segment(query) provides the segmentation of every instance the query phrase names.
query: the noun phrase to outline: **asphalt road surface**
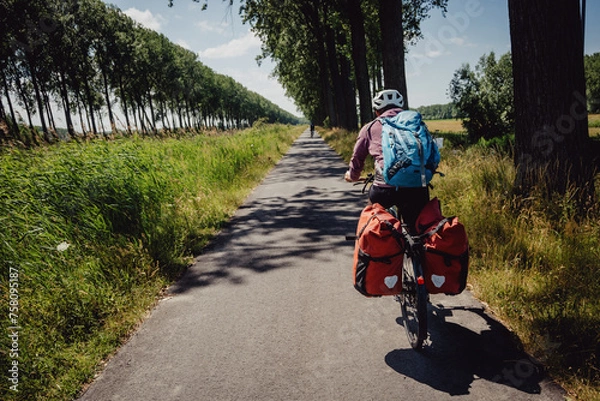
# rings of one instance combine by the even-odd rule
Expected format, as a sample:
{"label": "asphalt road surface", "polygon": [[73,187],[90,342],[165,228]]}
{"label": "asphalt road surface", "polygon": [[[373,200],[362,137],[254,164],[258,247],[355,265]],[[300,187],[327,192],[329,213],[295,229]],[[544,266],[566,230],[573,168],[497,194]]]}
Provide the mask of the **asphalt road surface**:
{"label": "asphalt road surface", "polygon": [[467,290],[459,296],[431,296],[430,336],[422,353],[415,352],[408,345],[400,316],[400,307],[391,297],[367,299],[352,287],[352,263],[353,243],[345,240],[344,235],[354,232],[360,211],[367,200],[358,187],[342,181],[347,166],[319,137],[311,138],[307,130],[234,216],[230,224],[178,282],[169,289],[170,296],[161,301],[144,324],[110,361],[104,371],[81,397],[81,401],[224,400],[485,400],[564,400],[564,393],[546,378],[540,365],[517,347],[506,329],[489,315]]}

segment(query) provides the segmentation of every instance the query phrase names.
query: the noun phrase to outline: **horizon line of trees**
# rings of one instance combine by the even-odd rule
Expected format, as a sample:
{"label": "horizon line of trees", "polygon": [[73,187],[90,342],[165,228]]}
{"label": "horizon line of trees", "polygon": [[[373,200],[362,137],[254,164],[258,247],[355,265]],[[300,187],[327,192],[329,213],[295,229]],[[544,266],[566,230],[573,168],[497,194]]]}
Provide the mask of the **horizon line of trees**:
{"label": "horizon line of trees", "polygon": [[435,120],[458,119],[464,116],[461,112],[452,101],[444,104],[434,104],[418,107],[414,109],[419,112],[425,120]]}
{"label": "horizon line of trees", "polygon": [[[29,146],[39,141],[52,142],[58,139],[54,104],[63,112],[68,136],[77,137],[74,120],[83,132],[95,135],[117,131],[118,122],[129,134],[133,129],[145,134],[156,133],[162,129],[243,128],[262,118],[269,122],[298,123],[298,118],[227,76],[219,74],[200,62],[195,53],[171,42],[163,35],[141,26],[114,6],[105,4],[100,0],[0,0],[0,119],[5,122],[4,129],[0,128],[0,142],[22,141]],[[43,137],[36,137],[33,120],[36,115]],[[24,135],[18,124],[29,125],[32,135]],[[17,107],[25,112],[26,123],[17,112]],[[119,114],[126,121],[118,121]]]}

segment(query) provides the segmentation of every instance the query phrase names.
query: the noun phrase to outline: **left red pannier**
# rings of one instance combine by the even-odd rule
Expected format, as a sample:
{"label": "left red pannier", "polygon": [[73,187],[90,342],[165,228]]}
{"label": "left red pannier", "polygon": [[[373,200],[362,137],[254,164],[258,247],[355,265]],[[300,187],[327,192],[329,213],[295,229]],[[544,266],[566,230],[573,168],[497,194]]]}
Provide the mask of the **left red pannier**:
{"label": "left red pannier", "polygon": [[396,295],[401,292],[402,284],[402,272],[404,249],[402,237],[400,233],[401,223],[381,205],[376,203],[368,205],[361,213],[356,233],[356,241],[354,255],[354,287],[362,294],[368,297],[390,295]]}

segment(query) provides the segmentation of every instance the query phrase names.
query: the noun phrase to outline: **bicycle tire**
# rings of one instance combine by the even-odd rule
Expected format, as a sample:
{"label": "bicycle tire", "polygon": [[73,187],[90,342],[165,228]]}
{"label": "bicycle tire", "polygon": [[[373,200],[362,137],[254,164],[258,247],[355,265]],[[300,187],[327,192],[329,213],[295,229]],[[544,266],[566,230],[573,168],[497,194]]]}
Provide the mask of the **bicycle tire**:
{"label": "bicycle tire", "polygon": [[407,255],[405,255],[403,270],[403,283],[402,292],[397,297],[401,307],[403,323],[409,343],[414,350],[421,350],[424,342],[427,337],[427,292],[424,283],[418,284],[417,277],[422,276],[420,262],[415,260]]}

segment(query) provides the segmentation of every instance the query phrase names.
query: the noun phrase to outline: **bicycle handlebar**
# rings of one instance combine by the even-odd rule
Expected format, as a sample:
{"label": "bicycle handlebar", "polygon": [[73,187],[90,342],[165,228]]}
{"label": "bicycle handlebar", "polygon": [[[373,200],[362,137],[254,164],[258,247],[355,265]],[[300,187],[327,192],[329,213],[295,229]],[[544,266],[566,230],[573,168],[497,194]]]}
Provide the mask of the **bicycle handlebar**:
{"label": "bicycle handlebar", "polygon": [[367,186],[370,184],[372,185],[373,182],[375,178],[374,174],[370,173],[364,178],[360,179],[352,185],[355,185],[353,186],[364,184],[364,185],[361,191],[363,193],[367,192],[366,191]]}

